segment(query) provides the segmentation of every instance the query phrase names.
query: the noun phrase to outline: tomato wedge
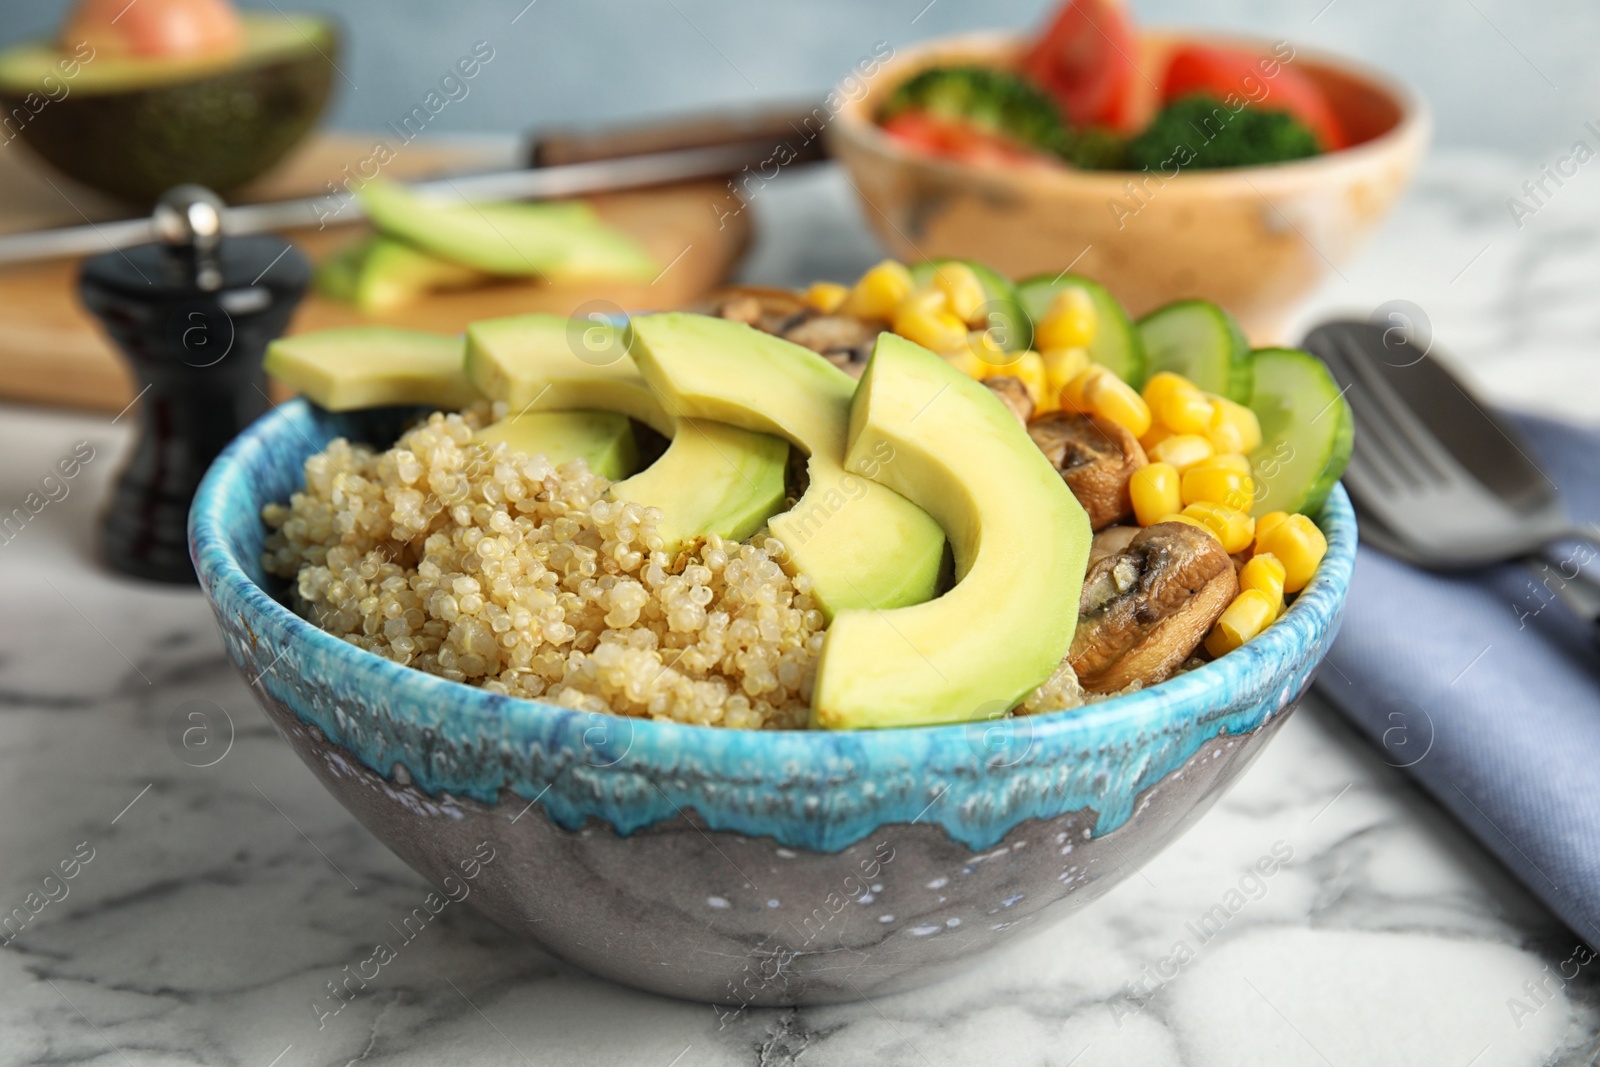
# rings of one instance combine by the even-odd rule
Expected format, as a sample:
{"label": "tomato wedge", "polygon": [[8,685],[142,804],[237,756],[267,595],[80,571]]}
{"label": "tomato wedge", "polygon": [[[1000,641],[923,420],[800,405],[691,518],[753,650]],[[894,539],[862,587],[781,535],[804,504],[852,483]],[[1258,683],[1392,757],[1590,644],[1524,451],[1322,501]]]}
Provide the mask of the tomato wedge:
{"label": "tomato wedge", "polygon": [[1022,59],[1022,72],[1056,100],[1068,121],[1075,126],[1101,126],[1127,131],[1133,120],[1133,88],[1138,75],[1136,63],[1137,45],[1130,21],[1114,0],[1067,0],[1041,37]]}
{"label": "tomato wedge", "polygon": [[1040,155],[1001,136],[959,121],[936,117],[920,111],[906,111],[885,122],[881,128],[897,139],[930,155],[972,163],[1009,164],[1039,159]]}
{"label": "tomato wedge", "polygon": [[[1191,44],[1179,46],[1170,56],[1161,91],[1164,103],[1195,93],[1208,93],[1222,99],[1233,93],[1264,109],[1285,111],[1310,128],[1326,152],[1346,147],[1347,141],[1336,115],[1323,92],[1309,76],[1272,58],[1245,50]],[[1269,71],[1276,65],[1277,73],[1268,78],[1261,67],[1264,61]]]}

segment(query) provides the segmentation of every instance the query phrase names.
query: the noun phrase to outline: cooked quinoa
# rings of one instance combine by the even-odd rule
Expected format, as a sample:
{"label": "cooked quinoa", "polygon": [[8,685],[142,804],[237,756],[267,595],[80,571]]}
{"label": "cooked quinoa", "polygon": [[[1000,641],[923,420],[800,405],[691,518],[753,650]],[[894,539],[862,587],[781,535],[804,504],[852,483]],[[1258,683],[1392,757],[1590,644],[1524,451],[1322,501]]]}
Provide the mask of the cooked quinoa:
{"label": "cooked quinoa", "polygon": [[338,439],[305,462],[305,490],[262,511],[270,529],[263,561],[267,572],[294,580],[295,607],[321,627],[361,647],[405,665],[507,695],[539,699],[581,710],[744,728],[805,727],[825,624],[805,576],[785,573],[781,543],[739,544],[713,537],[670,558],[657,532],[658,510],[606,500],[609,482],[578,461],[562,465],[471,440],[492,413],[486,406],[460,415],[435,413],[384,451]]}

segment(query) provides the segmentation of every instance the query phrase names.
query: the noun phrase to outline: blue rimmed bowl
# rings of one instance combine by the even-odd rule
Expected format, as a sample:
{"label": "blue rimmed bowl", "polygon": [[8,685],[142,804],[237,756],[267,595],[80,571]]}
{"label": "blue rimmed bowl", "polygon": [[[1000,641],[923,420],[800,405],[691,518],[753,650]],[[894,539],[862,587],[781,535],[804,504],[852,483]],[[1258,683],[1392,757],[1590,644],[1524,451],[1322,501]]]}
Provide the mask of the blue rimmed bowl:
{"label": "blue rimmed bowl", "polygon": [[397,665],[319,630],[283,606],[283,584],[263,574],[261,508],[301,488],[303,460],[337,436],[387,445],[409,413],[395,409],[335,415],[296,400],[259,419],[218,458],[199,489],[190,517],[191,552],[231,658],[263,707],[318,778],[365,826],[426,878],[558,956],[606,977],[651,991],[738,1007],[836,1002],[915,986],[1086,903],[1129,875],[1198,818],[1253,759],[1295,705],[1336,634],[1356,550],[1356,523],[1342,487],[1335,490],[1320,518],[1330,549],[1316,576],[1281,620],[1240,650],[1159,686],[1080,710],[966,725],[862,732],[750,732],[626,719],[506,698]]}

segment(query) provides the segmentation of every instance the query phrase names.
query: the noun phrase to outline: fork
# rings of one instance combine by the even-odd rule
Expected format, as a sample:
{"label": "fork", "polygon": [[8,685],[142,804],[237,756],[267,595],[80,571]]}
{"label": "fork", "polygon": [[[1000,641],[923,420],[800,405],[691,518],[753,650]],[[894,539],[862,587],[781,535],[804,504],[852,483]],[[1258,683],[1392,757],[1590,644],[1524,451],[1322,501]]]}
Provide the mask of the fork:
{"label": "fork", "polygon": [[1577,568],[1566,574],[1572,555],[1562,561],[1558,574],[1546,552],[1563,541],[1595,542],[1591,532],[1572,523],[1555,484],[1531,458],[1529,445],[1515,427],[1487,411],[1426,348],[1417,346],[1407,332],[1367,322],[1337,321],[1318,326],[1306,339],[1303,346],[1325,362],[1349,402],[1355,421],[1354,449],[1344,479],[1358,510],[1363,513],[1362,536],[1381,550],[1419,566],[1444,570],[1472,569],[1516,559],[1525,561],[1573,611],[1600,626],[1600,585]]}

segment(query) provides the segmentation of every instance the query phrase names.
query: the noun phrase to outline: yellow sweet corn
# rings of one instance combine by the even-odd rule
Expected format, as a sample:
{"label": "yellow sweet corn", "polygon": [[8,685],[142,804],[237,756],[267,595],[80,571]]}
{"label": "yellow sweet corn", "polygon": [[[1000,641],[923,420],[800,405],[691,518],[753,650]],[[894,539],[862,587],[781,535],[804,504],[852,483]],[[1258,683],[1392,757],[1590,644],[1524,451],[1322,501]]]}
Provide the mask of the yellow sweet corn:
{"label": "yellow sweet corn", "polygon": [[1197,468],[1217,468],[1232,471],[1245,476],[1252,476],[1252,470],[1247,457],[1236,453],[1216,454],[1194,465]]}
{"label": "yellow sweet corn", "polygon": [[1248,474],[1241,474],[1224,465],[1213,463],[1217,456],[1188,468],[1182,475],[1181,492],[1182,502],[1186,505],[1198,502],[1213,502],[1239,511],[1248,511],[1254,500],[1254,483]]}
{"label": "yellow sweet corn", "polygon": [[815,282],[806,290],[805,302],[811,307],[825,314],[833,314],[841,308],[850,294],[850,289],[843,285],[831,282]]}
{"label": "yellow sweet corn", "polygon": [[970,345],[964,345],[940,354],[944,359],[963,373],[972,378],[980,380],[986,377],[989,366]]}
{"label": "yellow sweet corn", "polygon": [[1251,409],[1220,396],[1207,395],[1212,407],[1208,425],[1203,429],[1218,453],[1250,453],[1261,444],[1261,433],[1258,418]]}
{"label": "yellow sweet corn", "polygon": [[1284,586],[1286,578],[1286,567],[1271,553],[1257,553],[1239,570],[1238,579],[1242,589],[1254,589],[1266,595],[1274,606],[1274,618],[1281,614],[1284,606]]}
{"label": "yellow sweet corn", "polygon": [[1161,516],[1153,525],[1160,523],[1177,522],[1184,523],[1205,531],[1215,537],[1215,531],[1205,523],[1194,517],[1179,511]]}
{"label": "yellow sweet corn", "polygon": [[1040,353],[1029,350],[1019,354],[1009,366],[996,369],[991,376],[1001,374],[1010,374],[1022,381],[1035,403],[1036,413],[1043,413],[1045,408],[1054,397],[1050,394],[1046,367]]}
{"label": "yellow sweet corn", "polygon": [[1180,511],[1182,504],[1180,493],[1180,475],[1174,467],[1165,463],[1152,463],[1135,471],[1129,479],[1129,490],[1137,522],[1142,526],[1153,525],[1172,513]]}
{"label": "yellow sweet corn", "polygon": [[894,333],[936,352],[944,352],[966,345],[968,336],[966,324],[959,318],[948,311],[946,295],[938,290],[921,290],[904,299],[894,312],[891,327]]}
{"label": "yellow sweet corn", "polygon": [[1254,520],[1246,513],[1223,505],[1210,502],[1197,502],[1186,506],[1182,513],[1206,525],[1221,543],[1225,551],[1230,554],[1241,552],[1250,546],[1254,537]]}
{"label": "yellow sweet corn", "polygon": [[1140,438],[1140,443],[1147,455],[1161,442],[1172,436],[1171,431],[1159,423],[1153,423],[1149,431]]}
{"label": "yellow sweet corn", "polygon": [[1148,377],[1143,387],[1141,394],[1153,410],[1159,409],[1173,390],[1185,386],[1194,388],[1188,380],[1173,372],[1162,371]]}
{"label": "yellow sweet corn", "polygon": [[1152,423],[1150,408],[1136,390],[1108,370],[1085,384],[1083,398],[1091,413],[1123,426],[1137,438],[1148,431]]}
{"label": "yellow sweet corn", "polygon": [[1061,391],[1091,364],[1087,349],[1077,347],[1072,348],[1045,349],[1040,353],[1044,363],[1048,384],[1055,406],[1059,407]]}
{"label": "yellow sweet corn", "polygon": [[968,325],[977,326],[982,324],[987,296],[977,276],[967,264],[951,260],[936,267],[932,277],[932,286],[946,296],[948,310]]}
{"label": "yellow sweet corn", "polygon": [[1236,649],[1263,631],[1275,617],[1273,604],[1265,594],[1255,589],[1246,589],[1237,596],[1220,615],[1205,642],[1206,649],[1214,657],[1219,657]]}
{"label": "yellow sweet corn", "polygon": [[1213,447],[1207,438],[1197,435],[1180,435],[1174,434],[1166,437],[1147,451],[1149,458],[1155,461],[1169,463],[1182,472],[1198,463],[1210,458],[1214,455]]}
{"label": "yellow sweet corn", "polygon": [[1089,347],[1097,335],[1098,317],[1092,299],[1087,291],[1073,286],[1058,293],[1036,325],[1034,343],[1041,350],[1060,348]]}
{"label": "yellow sweet corn", "polygon": [[1110,372],[1100,365],[1092,363],[1074,377],[1059,391],[1058,400],[1062,409],[1073,412],[1087,413],[1091,411],[1087,397],[1088,390],[1092,384]]}
{"label": "yellow sweet corn", "polygon": [[1324,535],[1307,516],[1292,513],[1273,525],[1266,533],[1257,537],[1256,552],[1274,555],[1285,568],[1285,592],[1298,592],[1308,583],[1327,550],[1327,543]]}
{"label": "yellow sweet corn", "polygon": [[1171,431],[1180,434],[1206,434],[1213,420],[1214,406],[1201,391],[1186,380],[1174,375],[1175,381],[1169,387],[1157,390],[1161,403],[1151,405],[1155,417]]}
{"label": "yellow sweet corn", "polygon": [[864,273],[851,289],[841,309],[844,313],[867,319],[891,320],[902,302],[911,295],[915,287],[909,271],[903,264],[893,260],[884,260]]}
{"label": "yellow sweet corn", "polygon": [[1288,518],[1288,513],[1279,511],[1261,516],[1257,522],[1256,532],[1258,552],[1261,539],[1267,536],[1271,530]]}

